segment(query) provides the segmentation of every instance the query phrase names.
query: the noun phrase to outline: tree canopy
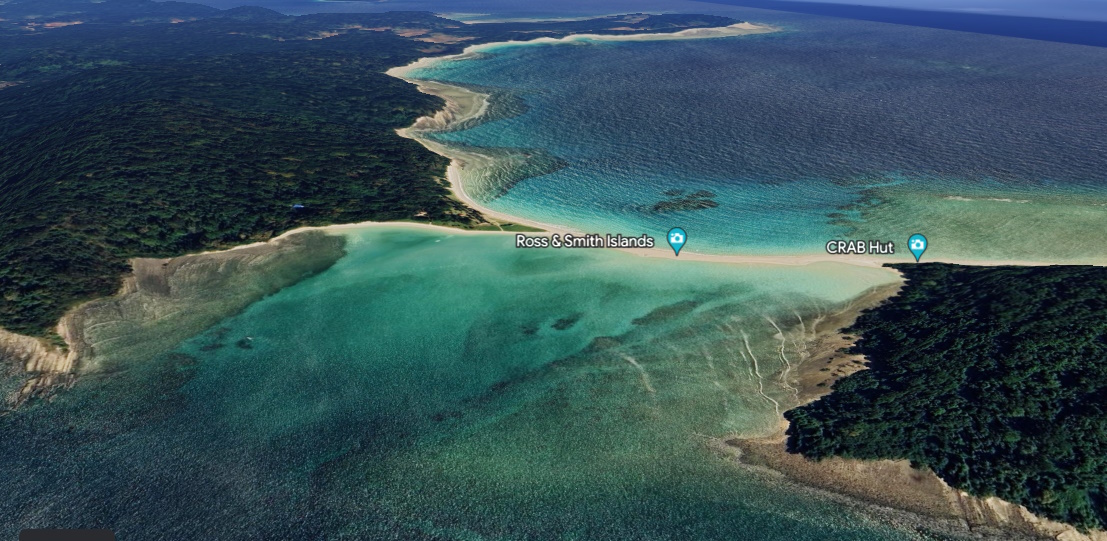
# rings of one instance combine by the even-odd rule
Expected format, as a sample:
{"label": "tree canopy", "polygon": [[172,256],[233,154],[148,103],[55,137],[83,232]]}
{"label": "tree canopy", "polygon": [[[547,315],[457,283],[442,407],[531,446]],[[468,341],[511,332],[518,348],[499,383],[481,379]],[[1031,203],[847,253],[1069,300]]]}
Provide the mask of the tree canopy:
{"label": "tree canopy", "polygon": [[1014,267],[970,267],[935,263],[916,265],[893,265],[909,280],[903,291],[885,304],[862,315],[848,332],[861,335],[852,351],[866,355],[870,368],[841,379],[827,397],[787,412],[789,449],[815,459],[833,456],[866,459],[905,459],[932,469],[950,485],[978,496],[995,496],[1024,505],[1033,512],[1083,528],[1104,528],[1107,520],[1107,268],[1088,266]]}

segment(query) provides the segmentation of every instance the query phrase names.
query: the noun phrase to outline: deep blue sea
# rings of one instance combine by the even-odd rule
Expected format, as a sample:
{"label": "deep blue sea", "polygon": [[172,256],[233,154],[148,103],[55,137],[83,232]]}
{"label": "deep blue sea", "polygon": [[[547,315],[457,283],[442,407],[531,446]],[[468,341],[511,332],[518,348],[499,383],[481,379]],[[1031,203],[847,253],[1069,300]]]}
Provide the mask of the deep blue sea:
{"label": "deep blue sea", "polygon": [[[462,131],[437,134],[434,139],[476,147],[525,149],[561,160],[563,169],[517,182],[503,195],[501,184],[470,182],[470,194],[494,210],[582,230],[656,233],[678,225],[690,232],[688,250],[721,253],[818,252],[828,239],[846,236],[903,240],[917,231],[930,237],[933,255],[974,259],[1078,260],[1102,256],[1107,205],[1107,49],[841,19],[799,17],[786,21],[778,33],[704,40],[517,45],[483,48],[477,58],[443,62],[414,74],[419,77],[471,85],[498,96],[499,102],[523,101],[526,112]],[[682,211],[662,204],[706,191],[715,208]],[[1088,235],[1076,240],[1066,233],[1074,229]]]}

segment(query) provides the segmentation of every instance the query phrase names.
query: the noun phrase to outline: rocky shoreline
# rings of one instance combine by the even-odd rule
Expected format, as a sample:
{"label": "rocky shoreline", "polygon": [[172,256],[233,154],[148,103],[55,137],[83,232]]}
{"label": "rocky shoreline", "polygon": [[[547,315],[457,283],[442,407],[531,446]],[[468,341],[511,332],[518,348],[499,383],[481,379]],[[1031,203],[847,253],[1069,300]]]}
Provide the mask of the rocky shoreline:
{"label": "rocky shoreline", "polygon": [[[921,531],[929,531],[958,538],[1009,541],[1052,539],[1066,541],[1107,541],[1107,532],[1082,532],[1069,525],[1037,517],[1024,507],[994,497],[980,498],[950,487],[930,470],[913,468],[907,460],[889,460],[869,461],[834,457],[817,462],[787,451],[785,433],[788,423],[782,418],[778,432],[768,437],[750,438],[735,436],[720,438],[711,443],[717,451],[745,467],[761,469],[781,475],[793,483],[882,509],[896,515],[896,521],[914,524]],[[795,385],[799,390],[800,405],[830,394],[833,383],[846,375],[865,369],[865,358],[844,352],[856,337],[842,333],[841,329],[848,328],[862,311],[874,307],[898,293],[901,284],[876,289],[859,298],[843,311],[827,317],[821,324],[825,330],[813,337],[809,346],[812,355],[798,368]]]}
{"label": "rocky shoreline", "polygon": [[80,375],[111,369],[118,363],[134,363],[171,350],[180,342],[268,295],[328,268],[344,255],[344,237],[310,229],[279,237],[270,241],[228,250],[161,259],[143,258],[131,260],[132,273],[125,277],[120,291],[114,296],[87,302],[69,311],[58,324],[57,331],[67,344],[65,349],[39,339],[0,330],[0,363],[8,365],[9,376],[23,380],[2,399],[1,409],[13,409],[35,398],[48,398],[56,391],[72,385]]}

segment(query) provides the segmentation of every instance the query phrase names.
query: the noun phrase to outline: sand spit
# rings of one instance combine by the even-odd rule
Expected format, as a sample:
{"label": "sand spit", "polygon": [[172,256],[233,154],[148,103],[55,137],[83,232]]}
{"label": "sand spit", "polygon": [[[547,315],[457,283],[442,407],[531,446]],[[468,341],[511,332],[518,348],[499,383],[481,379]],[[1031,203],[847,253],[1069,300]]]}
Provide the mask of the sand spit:
{"label": "sand spit", "polygon": [[[530,45],[542,43],[566,43],[588,41],[655,41],[718,38],[777,32],[778,28],[745,22],[724,27],[689,29],[671,33],[651,33],[624,35],[578,34],[557,38],[537,38],[533,40],[499,42],[468,46],[461,54],[421,58],[407,65],[386,70],[386,74],[416,85],[421,92],[442,98],[446,103],[445,107],[433,115],[421,117],[409,127],[397,130],[398,135],[416,140],[432,151],[450,159],[450,164],[447,170],[447,179],[455,196],[464,203],[479,211],[494,224],[519,224],[552,232],[579,232],[560,226],[525,219],[494,211],[475,201],[466,191],[462,172],[473,172],[490,167],[494,158],[477,152],[468,152],[444,145],[426,137],[426,133],[460,128],[464,123],[481,118],[488,111],[489,95],[456,85],[411,78],[410,73],[418,69],[429,67],[443,61],[458,60],[477,57],[482,51],[512,45]],[[664,254],[660,249],[655,255]]]}
{"label": "sand spit", "polygon": [[532,40],[495,42],[468,46],[461,53],[453,55],[421,58],[408,65],[389,69],[386,74],[407,80],[407,76],[412,70],[427,67],[442,61],[463,59],[472,57],[483,51],[513,45],[529,45],[547,43],[567,43],[577,41],[655,41],[718,38],[769,33],[779,31],[777,27],[741,22],[724,27],[704,28],[692,28],[670,33],[606,34],[573,34],[559,38],[541,37]]}
{"label": "sand spit", "polygon": [[[385,224],[369,222],[290,231],[269,242],[167,259],[136,259],[118,295],[84,304],[68,313],[59,324],[58,332],[70,346],[66,351],[38,340],[0,330],[0,360],[12,362],[25,372],[23,388],[6,398],[14,406],[34,396],[48,396],[53,389],[72,384],[78,375],[117,367],[119,363],[138,362],[163,352],[259,299],[330,266],[342,256],[342,239],[325,233],[378,226],[443,229],[451,234],[510,234],[498,232],[476,232],[423,224]],[[905,461],[860,461],[833,459],[817,463],[786,453],[782,429],[772,437],[756,439],[720,438],[710,444],[745,466],[778,473],[799,484],[879,506],[911,512],[921,527],[967,534],[979,538],[1107,541],[1104,533],[1085,535],[1068,526],[1038,519],[1021,507],[993,498],[977,499],[948,487],[931,472],[912,469]],[[400,133],[451,159],[448,177],[456,197],[494,220],[535,226],[551,233],[577,232],[564,227],[524,220],[485,209],[465,194],[461,172],[481,167],[491,157],[449,149],[420,136],[420,132],[447,129],[486,114],[489,96],[456,86],[404,78],[410,70],[442,59],[430,58],[387,72],[416,84],[422,92],[443,97],[448,105],[434,115],[421,118]],[[844,311],[824,319],[809,348],[813,354],[796,373],[800,400],[809,401],[829,392],[831,381],[863,368],[864,359],[839,353],[850,341],[835,330],[849,325],[861,310],[875,305],[894,294],[899,285],[876,290],[858,299]],[[825,261],[874,267],[898,259],[820,254],[779,256],[721,256],[683,252],[681,258],[737,264],[807,265]],[[723,29],[695,29],[676,33],[623,36],[576,35],[561,40],[543,39],[535,41],[689,39],[765,33],[775,29],[744,23]],[[985,265],[1003,264],[1046,265],[1050,262],[1004,261],[946,261],[953,263]],[[675,257],[668,250],[628,250],[644,257]],[[480,48],[507,44],[502,43],[470,47],[458,57],[479,52]]]}
{"label": "sand spit", "polygon": [[114,296],[85,303],[67,313],[59,324],[58,331],[68,344],[67,350],[51,346],[37,339],[0,330],[0,359],[21,366],[24,383],[20,389],[6,397],[7,407],[15,407],[34,397],[48,397],[55,391],[70,385],[81,375],[104,370],[123,368],[126,363],[140,362],[170,350],[186,339],[206,329],[264,297],[329,267],[344,255],[344,238],[319,231],[291,232],[271,241],[219,252],[211,252],[164,259],[142,258],[132,260],[132,273],[124,278],[122,289]]}
{"label": "sand spit", "polygon": [[[91,301],[72,310],[59,321],[57,332],[67,344],[66,348],[0,329],[0,362],[17,369],[25,380],[20,389],[5,398],[9,407],[15,407],[36,396],[47,396],[60,387],[72,385],[78,374],[94,371],[112,356],[136,361],[162,352],[256,300],[328,266],[342,256],[339,237],[330,242],[306,242],[306,238],[293,239],[306,231],[366,227],[373,224],[353,224],[323,228],[299,228],[265,243],[257,243],[219,252],[210,252],[167,259],[133,259],[133,273],[125,278],[121,291],[113,297]],[[440,129],[485,114],[488,96],[457,87],[428,82],[418,82],[421,91],[446,98],[448,106],[434,116],[420,118],[410,130]],[[686,30],[670,34],[639,34],[626,36],[574,35],[559,39],[540,38],[534,42],[586,40],[632,40],[709,38],[770,32],[776,29],[742,22],[728,27]],[[398,77],[410,70],[443,59],[432,57],[387,72]],[[457,57],[474,54],[482,48],[509,45],[512,41],[470,47]],[[475,208],[480,208],[467,197],[458,182],[454,187],[455,193]],[[0,89],[19,84],[13,81],[0,81]],[[503,223],[515,221],[504,217]]]}
{"label": "sand spit", "polygon": [[[421,58],[408,65],[390,69],[385,73],[416,85],[421,92],[442,98],[447,105],[433,115],[421,117],[408,127],[397,130],[399,135],[418,141],[431,151],[450,159],[447,171],[447,180],[455,197],[480,213],[493,225],[518,224],[542,230],[549,234],[606,233],[602,231],[583,231],[566,225],[546,223],[496,211],[475,200],[466,190],[466,177],[479,176],[481,171],[494,167],[495,157],[469,149],[464,150],[440,143],[428,137],[428,133],[461,129],[485,115],[489,108],[489,94],[452,84],[411,78],[411,72],[447,60],[455,60],[476,57],[482,50],[513,44],[570,42],[576,40],[626,41],[672,39],[691,39],[756,34],[778,31],[772,27],[747,23],[741,23],[727,27],[708,29],[695,29],[669,34],[604,35],[575,35],[557,39],[545,38],[522,42],[503,42],[470,46],[458,55]],[[825,262],[834,262],[869,267],[879,267],[888,263],[905,263],[913,261],[913,256],[905,253],[892,256],[828,254],[822,251],[803,254],[776,255],[754,254],[726,255],[696,253],[692,248],[681,251],[680,259],[740,264],[769,265],[806,265]],[[927,255],[926,261],[968,265],[991,266],[1005,265],[1038,266],[1061,264],[1056,261],[942,258]],[[678,257],[663,242],[654,250],[630,249],[625,251],[641,256],[669,258]],[[1093,264],[1107,265],[1106,258]]]}
{"label": "sand spit", "polygon": [[[1071,526],[1035,516],[1024,507],[995,498],[978,498],[949,486],[929,469],[914,469],[907,460],[856,460],[835,457],[816,462],[786,451],[787,421],[781,418],[779,431],[766,437],[749,438],[738,436],[719,438],[711,442],[711,447],[745,467],[765,470],[782,476],[794,483],[876,507],[880,514],[892,513],[889,519],[921,529],[962,538],[1006,540],[1056,539],[1066,541],[1107,541],[1107,532],[1083,533]],[[811,337],[808,346],[810,355],[798,369],[793,385],[799,389],[798,398],[800,404],[809,403],[831,392],[831,385],[839,379],[865,368],[865,357],[842,352],[857,338],[840,332],[852,324],[863,310],[875,307],[898,293],[902,283],[875,288],[853,301],[841,311],[827,316],[818,323],[823,330]]]}

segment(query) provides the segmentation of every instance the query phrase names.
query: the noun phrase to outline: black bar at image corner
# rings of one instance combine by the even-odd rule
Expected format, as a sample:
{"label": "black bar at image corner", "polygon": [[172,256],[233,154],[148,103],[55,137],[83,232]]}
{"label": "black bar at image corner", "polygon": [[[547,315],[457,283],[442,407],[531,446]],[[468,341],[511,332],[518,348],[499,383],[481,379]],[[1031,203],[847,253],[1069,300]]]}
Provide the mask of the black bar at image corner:
{"label": "black bar at image corner", "polygon": [[73,530],[55,529],[27,529],[21,531],[19,535],[19,541],[115,541],[114,533],[110,530],[98,529]]}

